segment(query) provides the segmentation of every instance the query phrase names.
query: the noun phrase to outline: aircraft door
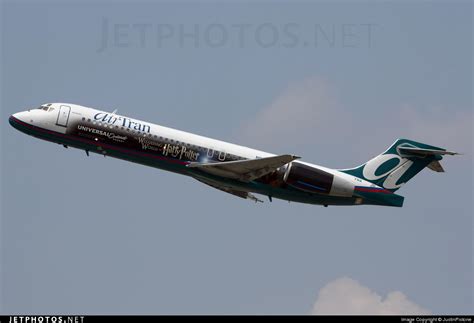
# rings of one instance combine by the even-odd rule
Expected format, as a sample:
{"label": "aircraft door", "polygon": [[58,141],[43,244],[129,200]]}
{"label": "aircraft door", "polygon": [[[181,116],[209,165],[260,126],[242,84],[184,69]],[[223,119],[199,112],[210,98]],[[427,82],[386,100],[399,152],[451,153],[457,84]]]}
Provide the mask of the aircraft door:
{"label": "aircraft door", "polygon": [[61,105],[59,110],[56,125],[60,126],[67,127],[67,125],[71,108],[70,107],[65,105]]}

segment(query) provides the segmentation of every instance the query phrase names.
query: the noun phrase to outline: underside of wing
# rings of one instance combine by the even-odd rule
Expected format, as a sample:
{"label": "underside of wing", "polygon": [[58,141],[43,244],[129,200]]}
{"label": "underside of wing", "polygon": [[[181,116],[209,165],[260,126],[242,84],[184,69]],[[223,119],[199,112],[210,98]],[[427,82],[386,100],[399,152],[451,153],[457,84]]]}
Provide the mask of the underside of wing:
{"label": "underside of wing", "polygon": [[196,177],[194,178],[201,182],[212,187],[230,194],[240,197],[240,198],[249,199],[256,202],[264,202],[256,197],[256,196],[249,192],[234,189],[234,188],[229,187],[222,183],[203,178]]}
{"label": "underside of wing", "polygon": [[300,157],[292,155],[279,155],[281,156],[276,156],[261,158],[226,162],[204,163],[191,163],[186,166],[197,169],[210,174],[227,178],[239,180],[245,182],[249,182],[268,174],[276,170],[280,167]]}

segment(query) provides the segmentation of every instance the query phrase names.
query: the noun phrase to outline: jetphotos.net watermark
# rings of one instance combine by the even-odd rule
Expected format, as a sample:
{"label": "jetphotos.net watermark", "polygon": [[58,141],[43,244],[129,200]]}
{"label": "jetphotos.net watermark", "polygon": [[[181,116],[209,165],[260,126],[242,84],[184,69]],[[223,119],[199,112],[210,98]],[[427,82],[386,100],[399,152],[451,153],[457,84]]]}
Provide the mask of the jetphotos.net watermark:
{"label": "jetphotos.net watermark", "polygon": [[84,323],[84,316],[10,316],[8,322],[9,323]]}
{"label": "jetphotos.net watermark", "polygon": [[268,49],[273,48],[306,48],[310,49],[321,48],[370,48],[374,46],[375,40],[380,29],[379,25],[373,23],[309,24],[301,24],[293,22],[281,23],[262,22],[257,24],[245,23],[231,23],[227,24],[217,23],[200,24],[192,23],[177,23],[127,22],[115,22],[107,18],[102,18],[99,29],[97,47],[96,51],[100,53],[112,49],[162,49],[173,48],[177,49],[220,48],[233,48],[237,49],[254,48]]}

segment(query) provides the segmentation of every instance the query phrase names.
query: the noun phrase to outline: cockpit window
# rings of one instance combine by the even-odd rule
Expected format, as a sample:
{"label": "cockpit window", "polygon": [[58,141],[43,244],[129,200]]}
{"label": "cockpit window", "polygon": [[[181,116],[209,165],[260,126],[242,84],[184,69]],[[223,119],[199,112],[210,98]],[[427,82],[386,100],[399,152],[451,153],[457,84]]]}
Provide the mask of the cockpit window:
{"label": "cockpit window", "polygon": [[48,106],[43,106],[43,105],[37,108],[38,109],[43,110],[49,112],[53,111],[55,109],[49,105],[51,104],[46,105]]}

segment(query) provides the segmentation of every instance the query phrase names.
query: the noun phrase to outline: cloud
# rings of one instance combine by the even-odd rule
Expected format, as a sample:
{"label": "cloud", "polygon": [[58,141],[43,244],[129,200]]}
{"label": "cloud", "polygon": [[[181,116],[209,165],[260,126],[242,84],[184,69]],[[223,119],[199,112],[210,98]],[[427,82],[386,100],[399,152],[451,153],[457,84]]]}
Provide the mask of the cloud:
{"label": "cloud", "polygon": [[[342,164],[337,167],[354,166],[380,153],[398,138],[406,138],[449,149],[467,153],[472,152],[473,134],[473,109],[460,107],[423,105],[403,102],[388,103],[384,106],[362,108],[341,103],[336,86],[321,78],[312,77],[291,84],[268,105],[264,107],[253,117],[246,122],[239,130],[239,142],[266,150],[278,149],[292,152],[299,144],[301,153],[306,156],[315,150],[319,159],[327,152],[335,155],[336,160],[353,164]],[[357,162],[346,160],[350,155],[358,158]],[[345,149],[334,149],[335,145]],[[345,98],[347,103],[351,98]]]}
{"label": "cloud", "polygon": [[[473,114],[471,109],[467,110],[453,109],[445,107],[433,107],[425,108],[416,106],[412,104],[402,104],[399,108],[395,119],[399,125],[403,125],[402,130],[405,129],[408,136],[420,141],[425,141],[434,145],[443,147],[454,150],[460,150],[460,152],[467,152],[472,150],[473,134]],[[392,133],[395,129],[391,129]]]}
{"label": "cloud", "polygon": [[354,280],[347,277],[342,277],[329,283],[320,290],[318,297],[313,307],[311,314],[323,315],[324,314],[335,314],[384,315],[417,315],[430,314],[430,312],[409,300],[402,292],[398,291],[389,292],[385,298]]}
{"label": "cloud", "polygon": [[277,97],[267,106],[258,112],[256,116],[244,124],[240,132],[245,133],[246,139],[259,145],[271,145],[275,143],[286,145],[290,144],[299,139],[306,140],[318,134],[323,134],[331,129],[331,125],[337,122],[338,115],[342,112],[341,108],[333,89],[326,80],[318,78],[309,78],[300,82],[296,82],[291,84]]}

